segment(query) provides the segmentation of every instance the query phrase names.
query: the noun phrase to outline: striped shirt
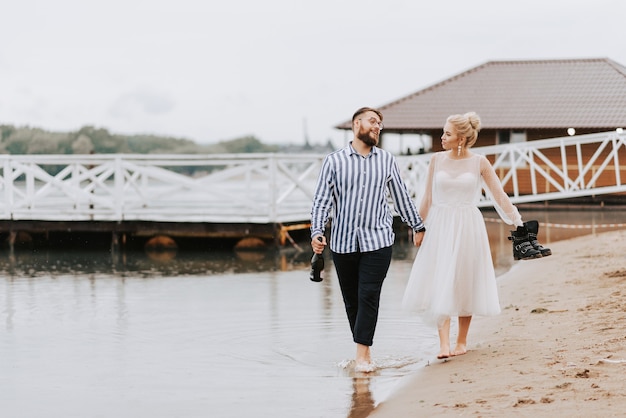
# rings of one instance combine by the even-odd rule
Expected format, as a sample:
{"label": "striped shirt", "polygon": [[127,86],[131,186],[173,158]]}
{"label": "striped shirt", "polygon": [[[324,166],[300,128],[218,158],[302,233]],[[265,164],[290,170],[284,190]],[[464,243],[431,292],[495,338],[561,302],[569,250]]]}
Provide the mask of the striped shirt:
{"label": "striped shirt", "polygon": [[392,226],[393,217],[387,196],[391,195],[395,209],[403,220],[415,231],[423,226],[423,222],[413,202],[401,177],[395,158],[391,153],[376,147],[365,157],[356,152],[350,143],[347,147],[329,154],[323,161],[314,196],[311,214],[311,237],[323,234],[328,220],[332,217],[330,247],[336,253],[364,252],[376,250],[393,245],[395,237]]}

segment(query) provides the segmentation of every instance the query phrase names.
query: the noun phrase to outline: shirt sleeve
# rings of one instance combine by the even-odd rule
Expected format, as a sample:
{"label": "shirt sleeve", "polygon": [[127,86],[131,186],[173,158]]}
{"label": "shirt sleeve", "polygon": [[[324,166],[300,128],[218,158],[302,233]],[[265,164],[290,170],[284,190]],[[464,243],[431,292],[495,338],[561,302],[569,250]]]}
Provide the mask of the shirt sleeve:
{"label": "shirt sleeve", "polygon": [[396,209],[402,220],[410,226],[415,231],[416,231],[424,226],[423,221],[417,210],[415,205],[408,192],[406,185],[401,177],[397,163],[394,158],[392,161],[391,174],[388,184],[390,193]]}
{"label": "shirt sleeve", "polygon": [[323,162],[315,190],[311,212],[311,237],[324,234],[326,224],[327,224],[332,206],[332,196],[334,184],[334,171],[329,157],[327,156]]}
{"label": "shirt sleeve", "polygon": [[480,168],[485,190],[488,196],[492,201],[497,212],[501,218],[506,224],[518,226],[522,226],[523,225],[521,216],[515,206],[511,203],[510,199],[503,189],[501,182],[489,160],[485,157],[481,155]]}

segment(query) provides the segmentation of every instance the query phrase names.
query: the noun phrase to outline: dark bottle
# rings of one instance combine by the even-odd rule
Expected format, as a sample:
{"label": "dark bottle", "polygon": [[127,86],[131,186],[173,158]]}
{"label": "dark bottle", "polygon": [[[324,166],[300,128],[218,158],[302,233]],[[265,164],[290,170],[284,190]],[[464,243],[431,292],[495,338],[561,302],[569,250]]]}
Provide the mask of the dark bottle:
{"label": "dark bottle", "polygon": [[[314,253],[314,254],[311,260],[310,280],[314,282],[321,282],[323,279],[321,274],[324,268],[324,259],[323,254]],[[321,237],[317,238],[321,241]]]}

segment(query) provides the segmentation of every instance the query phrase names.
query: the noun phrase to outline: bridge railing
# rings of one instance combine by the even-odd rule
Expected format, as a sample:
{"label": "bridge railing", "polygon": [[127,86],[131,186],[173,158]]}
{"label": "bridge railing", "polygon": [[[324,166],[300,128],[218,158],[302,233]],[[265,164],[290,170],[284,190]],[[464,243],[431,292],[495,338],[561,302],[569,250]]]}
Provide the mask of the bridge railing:
{"label": "bridge railing", "polygon": [[[89,220],[112,221],[136,220],[170,222],[249,223],[287,223],[308,220],[313,192],[324,155],[304,154],[147,155],[110,154],[106,155],[0,155],[0,220],[17,220],[85,221]],[[484,154],[491,160],[513,202],[519,203],[626,192],[626,186],[622,180],[626,174],[626,139],[624,135],[611,132],[513,144],[474,148],[474,152]],[[398,156],[399,167],[413,197],[419,200],[431,155]],[[490,202],[484,197],[479,206],[491,206]]]}
{"label": "bridge railing", "polygon": [[[513,203],[523,203],[554,200],[606,194],[626,193],[626,135],[611,132],[558,138],[517,143],[473,148],[473,152],[485,155],[492,163]],[[430,154],[415,156],[403,156],[398,158],[401,169],[411,191],[418,201],[426,178]],[[478,206],[485,207],[493,205],[484,195]]]}
{"label": "bridge railing", "polygon": [[0,155],[0,219],[23,220],[93,220],[112,221],[135,220],[183,222],[239,223],[265,223],[299,221],[309,218],[312,193],[323,156],[308,155],[252,154],[213,155],[162,155],[154,156],[114,154],[104,155]]}

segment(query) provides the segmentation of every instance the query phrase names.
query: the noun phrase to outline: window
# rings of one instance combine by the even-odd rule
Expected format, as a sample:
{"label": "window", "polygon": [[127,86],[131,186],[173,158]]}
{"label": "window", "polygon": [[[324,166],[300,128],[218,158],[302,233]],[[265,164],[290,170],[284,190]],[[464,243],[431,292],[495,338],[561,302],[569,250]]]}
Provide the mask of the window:
{"label": "window", "polygon": [[526,136],[526,132],[522,130],[512,130],[510,136],[510,142],[513,143],[517,143],[526,142],[527,138]]}
{"label": "window", "polygon": [[506,144],[510,143],[511,131],[509,130],[499,130],[497,133],[497,144]]}
{"label": "window", "polygon": [[515,143],[526,142],[527,138],[526,135],[526,131],[522,130],[499,130],[497,133],[497,144],[504,144]]}

